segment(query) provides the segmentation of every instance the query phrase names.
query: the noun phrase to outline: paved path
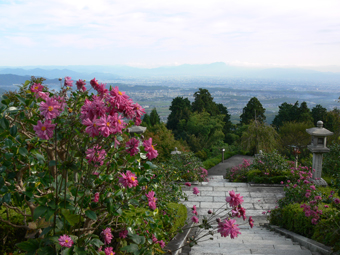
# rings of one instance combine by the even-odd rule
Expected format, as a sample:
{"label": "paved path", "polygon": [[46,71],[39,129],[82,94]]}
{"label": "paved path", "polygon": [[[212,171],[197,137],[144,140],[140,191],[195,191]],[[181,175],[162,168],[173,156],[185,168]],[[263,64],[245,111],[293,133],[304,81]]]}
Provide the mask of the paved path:
{"label": "paved path", "polygon": [[[203,238],[204,242],[200,242],[191,248],[185,247],[182,251],[181,255],[226,255],[231,254],[240,255],[247,254],[270,255],[274,254],[305,255],[315,255],[319,253],[313,253],[306,248],[276,233],[263,228],[258,224],[267,222],[267,216],[262,214],[262,212],[275,208],[277,200],[284,196],[283,187],[252,187],[245,183],[231,183],[224,179],[222,175],[209,175],[209,182],[198,183],[190,187],[183,187],[184,192],[188,195],[188,201],[183,202],[189,208],[196,205],[199,218],[201,223],[204,215],[209,216],[206,212],[210,209],[216,212],[219,207],[228,208],[225,201],[226,196],[229,196],[229,191],[234,190],[237,194],[240,193],[243,197],[244,201],[243,206],[246,210],[247,220],[250,215],[254,220],[254,227],[250,228],[248,222],[241,219],[237,219],[237,224],[244,224],[239,226],[241,234],[237,238],[233,239],[229,237],[221,237],[219,233],[215,231],[213,236],[210,235]],[[242,163],[242,158],[236,155],[235,159],[231,158],[228,163],[233,162],[237,164]],[[197,229],[195,235],[200,236],[210,230]],[[197,196],[193,194],[192,188],[196,186],[200,192]],[[214,219],[212,224],[218,225]],[[214,168],[217,169],[222,167],[220,166]],[[213,237],[213,240],[208,239]]]}
{"label": "paved path", "polygon": [[236,155],[224,161],[224,163],[220,163],[213,167],[208,170],[208,174],[211,175],[223,175],[225,178],[226,174],[226,169],[229,168],[242,164],[244,159],[246,159],[252,162],[253,161],[253,157],[249,156],[240,155]]}

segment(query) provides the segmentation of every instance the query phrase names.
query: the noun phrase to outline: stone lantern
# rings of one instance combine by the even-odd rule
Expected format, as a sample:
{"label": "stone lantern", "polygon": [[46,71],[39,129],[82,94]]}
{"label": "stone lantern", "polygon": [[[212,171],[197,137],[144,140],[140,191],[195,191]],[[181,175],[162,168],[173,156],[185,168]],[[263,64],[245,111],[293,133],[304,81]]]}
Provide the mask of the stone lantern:
{"label": "stone lantern", "polygon": [[312,179],[313,183],[317,184],[318,185],[327,186],[327,185],[326,181],[321,178],[322,171],[322,167],[323,153],[327,153],[331,150],[330,149],[326,147],[327,137],[334,134],[330,131],[324,128],[323,129],[323,124],[322,120],[317,122],[317,127],[309,128],[311,129],[306,129],[307,133],[311,135],[312,137],[311,142],[312,143],[306,147],[313,153],[313,164],[312,169],[316,169],[313,171],[313,175]]}
{"label": "stone lantern", "polygon": [[136,132],[136,134],[141,134],[145,132],[147,128],[146,127],[138,126],[130,126],[132,127],[128,128],[128,132],[133,136]]}
{"label": "stone lantern", "polygon": [[170,153],[173,155],[181,154],[181,151],[178,151],[177,147],[175,147],[175,150]]}

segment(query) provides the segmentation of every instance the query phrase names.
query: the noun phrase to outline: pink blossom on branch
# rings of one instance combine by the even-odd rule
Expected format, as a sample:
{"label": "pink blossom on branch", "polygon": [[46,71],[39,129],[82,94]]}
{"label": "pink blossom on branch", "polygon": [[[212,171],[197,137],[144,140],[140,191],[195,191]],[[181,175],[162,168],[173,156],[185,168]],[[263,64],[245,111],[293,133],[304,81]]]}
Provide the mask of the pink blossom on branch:
{"label": "pink blossom on branch", "polygon": [[194,216],[191,218],[192,222],[197,223],[199,223],[199,219],[195,216]]}
{"label": "pink blossom on branch", "polygon": [[106,157],[106,152],[103,148],[102,150],[101,147],[102,146],[96,145],[92,148],[87,149],[86,154],[86,159],[88,159],[88,163],[90,164],[91,162],[95,164],[96,166],[101,165],[103,165],[105,157]]}
{"label": "pink blossom on branch", "polygon": [[33,126],[34,131],[35,131],[37,136],[41,139],[45,140],[49,140],[53,135],[53,131],[54,131],[56,124],[51,124],[51,121],[49,120],[47,120],[43,123],[39,120],[36,126]]}
{"label": "pink blossom on branch", "polygon": [[199,192],[198,188],[196,187],[194,187],[193,190],[193,194],[197,195]]}
{"label": "pink blossom on branch", "polygon": [[43,86],[39,83],[34,83],[30,88],[31,92],[36,93],[41,92],[43,90]]}
{"label": "pink blossom on branch", "polygon": [[97,203],[99,201],[100,193],[98,192],[96,192],[94,197],[93,202]]}
{"label": "pink blossom on branch", "polygon": [[82,90],[84,93],[86,90],[86,86],[85,88],[86,83],[85,80],[83,80],[79,79],[76,83],[77,87],[78,90]]}
{"label": "pink blossom on branch", "polygon": [[232,239],[233,239],[239,235],[237,234],[241,234],[242,233],[238,231],[241,230],[237,227],[240,225],[234,223],[237,221],[233,219],[229,220],[225,219],[224,221],[219,223],[218,226],[218,231],[221,235],[223,237],[227,237],[229,234]]}
{"label": "pink blossom on branch", "polygon": [[132,138],[126,143],[127,149],[126,151],[132,156],[136,155],[139,151],[139,143],[138,139],[134,138]]}
{"label": "pink blossom on branch", "polygon": [[48,98],[47,97],[46,102],[42,102],[41,101],[39,111],[40,109],[40,114],[44,116],[46,120],[54,119],[55,118],[59,116],[62,110],[62,106],[56,99],[52,98]]}
{"label": "pink blossom on branch", "polygon": [[121,173],[121,176],[123,177],[119,177],[119,183],[121,183],[124,187],[129,188],[136,187],[138,185],[138,181],[136,175],[130,171],[129,170],[125,173],[127,174]]}
{"label": "pink blossom on branch", "polygon": [[149,207],[151,210],[155,210],[157,206],[156,205],[157,198],[154,197],[155,193],[154,191],[150,191],[150,193],[149,191],[147,195],[146,193],[146,197],[148,198],[148,203]]}
{"label": "pink blossom on branch", "polygon": [[145,149],[148,153],[146,155],[148,158],[150,160],[157,157],[158,155],[157,149],[156,151],[154,147],[152,144],[152,138],[148,138],[150,139],[144,141],[143,144],[143,145]]}
{"label": "pink blossom on branch", "polygon": [[243,198],[244,197],[239,195],[241,194],[234,194],[236,193],[232,190],[233,191],[229,191],[229,195],[231,196],[227,197],[226,198],[226,202],[228,202],[231,207],[233,207],[238,206],[238,205],[243,203],[244,202]]}
{"label": "pink blossom on branch", "polygon": [[73,243],[73,241],[70,236],[68,236],[64,234],[65,235],[60,236],[58,240],[60,245],[63,247],[67,247],[68,248],[72,247]]}
{"label": "pink blossom on branch", "polygon": [[84,125],[87,126],[85,130],[85,132],[89,134],[90,137],[94,137],[99,135],[98,125],[97,124],[97,120],[92,121],[88,118],[87,118],[82,121],[83,126]]}
{"label": "pink blossom on branch", "polygon": [[128,234],[128,230],[124,230],[120,232],[119,233],[119,237],[123,239],[125,239],[126,238]]}
{"label": "pink blossom on branch", "polygon": [[64,79],[64,86],[68,87],[72,87],[73,85],[73,81],[71,79],[73,78],[66,76]]}
{"label": "pink blossom on branch", "polygon": [[107,247],[103,250],[105,251],[105,255],[115,255],[115,252],[113,252],[113,247]]}
{"label": "pink blossom on branch", "polygon": [[104,137],[107,137],[115,131],[114,120],[115,119],[111,116],[107,116],[105,115],[101,117],[99,117],[101,118],[95,121],[97,122],[94,122],[98,125],[98,129]]}
{"label": "pink blossom on branch", "polygon": [[109,228],[107,228],[101,232],[102,235],[104,239],[104,242],[106,245],[111,243],[111,241],[113,237],[112,232],[111,234],[111,229]]}

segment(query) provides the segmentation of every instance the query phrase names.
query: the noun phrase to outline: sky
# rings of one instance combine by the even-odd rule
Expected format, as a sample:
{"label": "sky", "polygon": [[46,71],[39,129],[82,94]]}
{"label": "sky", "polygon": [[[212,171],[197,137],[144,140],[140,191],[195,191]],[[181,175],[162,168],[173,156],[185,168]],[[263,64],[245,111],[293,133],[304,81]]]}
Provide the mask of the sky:
{"label": "sky", "polygon": [[301,67],[324,71],[340,71],[340,0],[286,0],[282,1],[268,0],[148,0],[23,0],[0,0],[0,66],[89,65],[126,65],[149,68],[167,65],[196,64],[223,62],[232,65],[258,67]]}

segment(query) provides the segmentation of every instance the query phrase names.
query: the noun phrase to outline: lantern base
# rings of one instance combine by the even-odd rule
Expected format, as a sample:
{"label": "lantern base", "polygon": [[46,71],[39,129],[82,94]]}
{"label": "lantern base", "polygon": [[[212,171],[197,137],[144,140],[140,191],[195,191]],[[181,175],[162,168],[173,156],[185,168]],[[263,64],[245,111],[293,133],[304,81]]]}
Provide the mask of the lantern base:
{"label": "lantern base", "polygon": [[312,182],[316,185],[326,187],[328,186],[327,182],[322,178],[321,179],[315,180],[316,179],[311,179],[311,183]]}

